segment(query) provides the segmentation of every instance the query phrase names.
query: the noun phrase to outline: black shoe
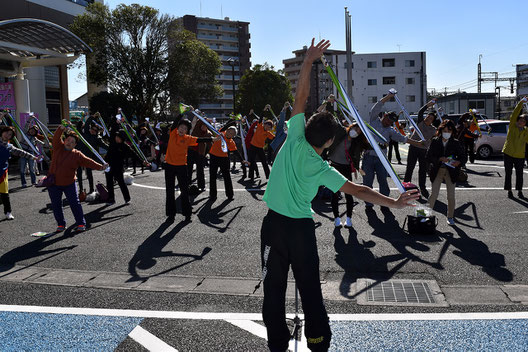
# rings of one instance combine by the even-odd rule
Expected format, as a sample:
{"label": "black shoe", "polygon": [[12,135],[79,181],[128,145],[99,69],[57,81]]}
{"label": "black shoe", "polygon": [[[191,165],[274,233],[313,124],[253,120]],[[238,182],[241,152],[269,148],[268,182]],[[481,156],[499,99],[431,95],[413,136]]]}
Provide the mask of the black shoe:
{"label": "black shoe", "polygon": [[173,214],[172,216],[168,216],[166,220],[167,223],[174,223],[175,219],[175,217]]}
{"label": "black shoe", "polygon": [[184,220],[184,222],[188,223],[192,222],[191,216],[189,215],[190,216],[186,216]]}
{"label": "black shoe", "polygon": [[424,190],[421,190],[421,196],[425,198],[426,199],[428,199],[430,195],[428,191],[426,189],[422,189]]}
{"label": "black shoe", "polygon": [[523,198],[525,198],[522,192],[523,191],[519,191],[518,193],[518,197],[521,198],[525,199]]}
{"label": "black shoe", "polygon": [[508,198],[513,199],[514,199],[514,197],[512,191],[510,191],[512,190],[508,191]]}

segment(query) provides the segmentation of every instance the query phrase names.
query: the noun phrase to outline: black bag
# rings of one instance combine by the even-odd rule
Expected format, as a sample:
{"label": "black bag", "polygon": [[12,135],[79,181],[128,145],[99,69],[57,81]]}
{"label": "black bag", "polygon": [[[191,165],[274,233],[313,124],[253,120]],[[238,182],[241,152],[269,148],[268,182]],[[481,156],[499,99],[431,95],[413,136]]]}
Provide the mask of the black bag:
{"label": "black bag", "polygon": [[101,202],[105,202],[109,200],[109,194],[107,189],[106,186],[101,183],[97,183],[96,188],[97,192],[99,195],[99,199]]}
{"label": "black bag", "polygon": [[411,235],[432,235],[436,233],[436,227],[438,223],[436,216],[416,217],[417,216],[408,215],[406,219],[407,224],[408,228],[408,233]]}
{"label": "black bag", "polygon": [[464,170],[460,169],[458,174],[456,182],[463,183],[467,182],[468,178],[468,176],[467,174]]}

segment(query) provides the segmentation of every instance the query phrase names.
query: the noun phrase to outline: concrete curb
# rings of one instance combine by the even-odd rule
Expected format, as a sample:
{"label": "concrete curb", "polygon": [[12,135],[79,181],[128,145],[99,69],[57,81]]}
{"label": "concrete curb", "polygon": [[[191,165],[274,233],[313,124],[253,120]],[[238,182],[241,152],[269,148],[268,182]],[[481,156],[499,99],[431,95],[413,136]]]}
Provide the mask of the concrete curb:
{"label": "concrete curb", "polygon": [[[15,265],[11,267],[0,266],[0,281],[79,287],[160,292],[193,293],[244,296],[249,297],[263,297],[263,292],[260,279],[254,278],[203,276],[170,275],[147,277],[135,277],[127,273],[103,272],[47,268]],[[438,288],[448,306],[460,305],[510,305],[517,304],[528,305],[528,285],[443,285]],[[357,302],[361,299],[361,288],[358,284],[361,280],[357,282],[321,281],[323,295],[326,300]],[[286,294],[287,298],[295,298],[294,281],[290,280]]]}

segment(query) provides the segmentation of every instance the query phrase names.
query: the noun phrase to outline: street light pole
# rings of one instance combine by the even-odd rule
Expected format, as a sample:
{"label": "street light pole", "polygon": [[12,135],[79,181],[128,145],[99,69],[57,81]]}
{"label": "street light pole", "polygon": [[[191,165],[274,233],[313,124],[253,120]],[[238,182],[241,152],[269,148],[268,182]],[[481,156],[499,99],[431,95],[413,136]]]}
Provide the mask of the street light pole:
{"label": "street light pole", "polygon": [[227,60],[229,62],[232,67],[232,81],[233,107],[233,113],[235,113],[235,103],[236,99],[235,82],[235,72],[234,67],[235,69],[235,63],[238,63],[238,60],[235,59],[237,58],[231,57]]}

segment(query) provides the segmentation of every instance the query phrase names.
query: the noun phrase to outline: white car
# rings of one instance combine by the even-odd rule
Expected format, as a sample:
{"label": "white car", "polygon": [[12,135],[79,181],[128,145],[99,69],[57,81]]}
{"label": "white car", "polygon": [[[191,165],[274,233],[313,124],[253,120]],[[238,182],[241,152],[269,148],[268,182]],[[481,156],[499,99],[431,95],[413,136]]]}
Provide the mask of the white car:
{"label": "white car", "polygon": [[[501,154],[505,142],[510,122],[501,120],[485,120],[487,122],[479,121],[479,125],[482,133],[482,137],[478,138],[475,143],[476,155],[482,159],[486,159],[495,154]],[[491,132],[488,134],[488,126],[491,127]]]}

